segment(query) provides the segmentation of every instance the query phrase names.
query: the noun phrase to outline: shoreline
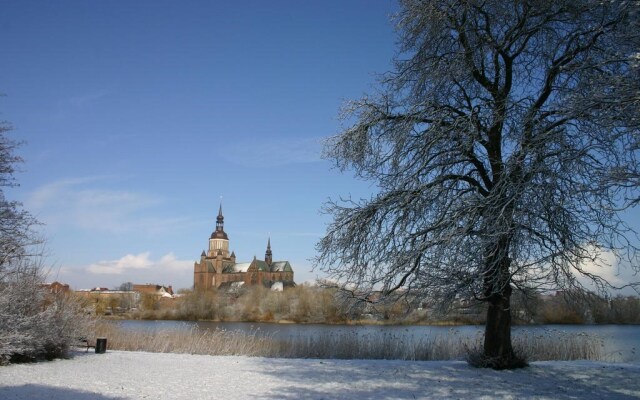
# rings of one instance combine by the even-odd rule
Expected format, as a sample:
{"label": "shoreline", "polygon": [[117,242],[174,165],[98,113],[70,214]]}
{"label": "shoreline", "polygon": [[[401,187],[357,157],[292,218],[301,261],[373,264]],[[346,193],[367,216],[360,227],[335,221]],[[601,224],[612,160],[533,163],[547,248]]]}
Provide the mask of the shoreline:
{"label": "shoreline", "polygon": [[452,398],[479,399],[499,398],[528,399],[553,399],[598,398],[617,399],[640,398],[640,363],[616,363],[585,361],[555,361],[533,362],[529,368],[509,371],[499,371],[472,368],[463,361],[421,361],[286,359],[239,356],[215,356],[115,351],[109,351],[105,354],[76,352],[73,359],[0,367],[0,399],[66,399],[77,400],[122,398],[131,399],[162,397],[193,400],[214,398],[235,399],[257,398],[264,399],[369,399],[419,399]]}
{"label": "shoreline", "polygon": [[[167,321],[180,322],[235,323],[258,324],[281,325],[315,325],[338,326],[395,326],[399,327],[406,326],[422,326],[447,327],[474,326],[483,327],[485,323],[475,323],[453,322],[448,321],[427,323],[425,322],[409,323],[395,322],[388,322],[373,320],[360,320],[348,321],[340,323],[330,322],[298,322],[290,320],[266,321],[234,320],[214,320],[202,319],[198,320],[182,319],[157,319],[135,318],[116,318],[112,316],[102,316],[97,320],[110,321]],[[640,324],[632,323],[606,323],[602,324],[594,323],[555,323],[551,324],[533,323],[512,323],[512,327],[533,326],[532,327],[549,325],[558,326],[640,326]]]}

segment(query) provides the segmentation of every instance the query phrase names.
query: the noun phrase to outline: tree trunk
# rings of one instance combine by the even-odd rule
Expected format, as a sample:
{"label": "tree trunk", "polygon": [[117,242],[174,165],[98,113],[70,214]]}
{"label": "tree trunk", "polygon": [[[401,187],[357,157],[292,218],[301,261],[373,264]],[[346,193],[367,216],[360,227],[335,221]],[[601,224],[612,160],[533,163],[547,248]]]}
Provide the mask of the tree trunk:
{"label": "tree trunk", "polygon": [[518,364],[517,359],[513,350],[511,339],[511,321],[510,298],[512,290],[508,284],[502,293],[493,295],[489,298],[485,329],[484,350],[483,356],[488,367],[499,369],[512,368],[516,367],[514,363]]}
{"label": "tree trunk", "polygon": [[484,349],[482,356],[482,366],[498,369],[506,369],[525,367],[527,362],[516,356],[512,346],[511,335],[511,314],[510,299],[512,292],[510,281],[510,260],[508,253],[510,240],[508,236],[504,234],[495,245],[487,249],[485,284],[485,294],[488,305],[487,315],[485,328]]}

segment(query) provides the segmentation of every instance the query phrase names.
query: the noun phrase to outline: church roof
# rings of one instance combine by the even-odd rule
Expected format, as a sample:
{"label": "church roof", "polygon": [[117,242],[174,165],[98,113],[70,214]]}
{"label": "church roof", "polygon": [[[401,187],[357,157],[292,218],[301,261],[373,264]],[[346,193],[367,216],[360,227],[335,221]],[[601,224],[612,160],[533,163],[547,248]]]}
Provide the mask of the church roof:
{"label": "church roof", "polygon": [[227,234],[223,231],[215,230],[217,231],[212,232],[210,239],[223,239],[228,240],[228,238]]}
{"label": "church roof", "polygon": [[207,272],[214,273],[215,273],[215,269],[213,263],[210,261],[206,261],[207,271]]}
{"label": "church roof", "polygon": [[238,273],[240,272],[245,273],[248,271],[252,264],[255,264],[258,271],[271,272],[293,272],[292,267],[288,261],[277,261],[272,263],[271,267],[264,261],[255,259],[251,262],[237,263],[233,264],[229,264],[225,267],[223,272],[228,273]]}
{"label": "church roof", "polygon": [[255,259],[254,262],[256,265],[257,270],[262,271],[269,271],[269,267],[267,263],[264,261]]}
{"label": "church roof", "polygon": [[292,272],[292,268],[289,262],[287,261],[274,261],[276,262],[272,262],[270,270],[273,272]]}
{"label": "church roof", "polygon": [[250,262],[246,263],[237,263],[232,265],[232,271],[229,272],[247,272],[251,264]]}

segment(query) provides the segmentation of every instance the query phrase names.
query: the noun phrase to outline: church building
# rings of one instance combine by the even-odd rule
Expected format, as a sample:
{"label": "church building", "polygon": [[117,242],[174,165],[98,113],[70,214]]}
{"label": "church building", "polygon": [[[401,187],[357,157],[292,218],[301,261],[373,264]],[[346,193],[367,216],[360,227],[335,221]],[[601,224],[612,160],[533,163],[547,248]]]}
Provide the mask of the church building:
{"label": "church building", "polygon": [[264,261],[254,258],[251,262],[237,263],[235,252],[229,253],[229,239],[224,229],[224,220],[221,204],[216,221],[216,230],[210,235],[208,251],[203,251],[199,262],[194,263],[194,290],[202,290],[239,285],[262,285],[276,290],[295,285],[292,267],[288,261],[273,261],[270,238],[268,238]]}

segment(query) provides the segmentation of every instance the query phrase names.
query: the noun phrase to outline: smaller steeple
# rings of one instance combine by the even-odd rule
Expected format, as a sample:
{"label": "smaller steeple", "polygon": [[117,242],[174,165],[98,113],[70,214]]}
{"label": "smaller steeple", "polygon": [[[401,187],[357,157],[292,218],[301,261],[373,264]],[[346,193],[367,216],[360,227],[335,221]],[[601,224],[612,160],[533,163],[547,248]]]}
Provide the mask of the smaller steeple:
{"label": "smaller steeple", "polygon": [[269,237],[266,251],[265,256],[265,261],[267,264],[267,265],[271,266],[272,262],[272,254],[270,242],[270,237]]}

